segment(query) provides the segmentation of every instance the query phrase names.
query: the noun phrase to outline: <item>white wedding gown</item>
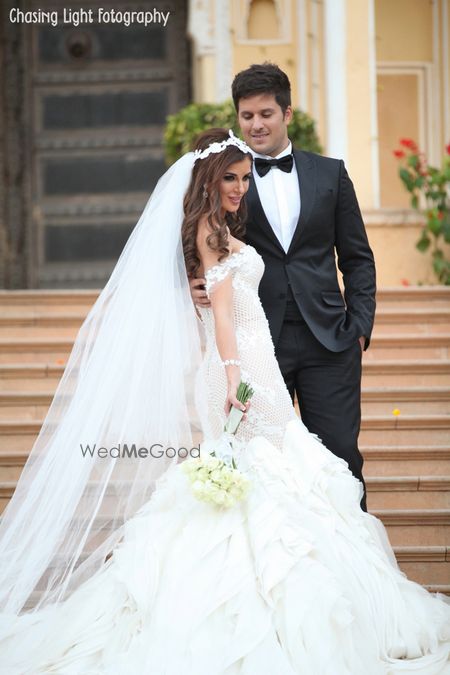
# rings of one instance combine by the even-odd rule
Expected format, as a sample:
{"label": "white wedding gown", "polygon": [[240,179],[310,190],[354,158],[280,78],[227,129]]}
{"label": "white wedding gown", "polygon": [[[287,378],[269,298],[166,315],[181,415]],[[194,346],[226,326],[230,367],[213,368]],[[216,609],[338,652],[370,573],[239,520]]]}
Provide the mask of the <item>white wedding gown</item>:
{"label": "white wedding gown", "polygon": [[[152,497],[126,525],[124,538],[104,567],[73,593],[62,605],[17,618],[0,644],[0,672],[8,675],[50,673],[80,675],[370,675],[408,673],[433,675],[450,672],[450,605],[407,579],[397,567],[381,523],[360,510],[361,484],[349,473],[346,463],[329,452],[297,418],[276,361],[268,325],[256,291],[265,265],[255,249],[247,245],[207,272],[207,291],[230,274],[234,290],[235,320],[242,375],[255,388],[248,419],[239,426],[240,468],[248,472],[252,484],[247,500],[225,511],[195,500],[185,474],[175,465],[162,477]],[[201,313],[208,342],[203,366],[208,376],[210,400],[203,416],[213,435],[223,430],[226,381],[215,343],[212,310],[202,308]]]}

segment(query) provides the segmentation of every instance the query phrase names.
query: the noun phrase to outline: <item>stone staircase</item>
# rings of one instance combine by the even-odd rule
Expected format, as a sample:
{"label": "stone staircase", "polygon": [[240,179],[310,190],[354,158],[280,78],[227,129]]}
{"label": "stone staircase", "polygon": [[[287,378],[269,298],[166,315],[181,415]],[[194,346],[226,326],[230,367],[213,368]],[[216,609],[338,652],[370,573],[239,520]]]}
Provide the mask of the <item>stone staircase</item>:
{"label": "stone staircase", "polygon": [[[383,520],[402,569],[413,579],[429,588],[450,594],[450,289],[424,287],[420,288],[386,289],[379,292],[376,324],[370,349],[363,356],[363,417],[360,444],[365,460],[369,510]],[[4,508],[10,497],[51,401],[78,328],[98,295],[96,291],[0,291],[0,511]],[[392,414],[395,408],[401,412],[397,417]]]}

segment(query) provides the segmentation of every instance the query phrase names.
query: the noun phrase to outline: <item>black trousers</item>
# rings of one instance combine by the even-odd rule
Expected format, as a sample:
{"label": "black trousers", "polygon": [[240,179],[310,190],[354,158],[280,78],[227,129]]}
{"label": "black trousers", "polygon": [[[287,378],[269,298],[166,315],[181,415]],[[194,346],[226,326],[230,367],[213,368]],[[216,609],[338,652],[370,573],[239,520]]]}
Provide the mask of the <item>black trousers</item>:
{"label": "black trousers", "polygon": [[303,319],[298,316],[292,319],[286,318],[275,351],[282,375],[293,401],[296,393],[302,421],[310,432],[317,434],[327,448],[337,456],[345,460],[354,476],[361,481],[365,491],[360,507],[366,512],[366,490],[362,472],[363,458],[358,448],[358,436],[360,431],[361,417],[361,348],[358,340],[347,350],[337,353],[329,351],[316,339]]}

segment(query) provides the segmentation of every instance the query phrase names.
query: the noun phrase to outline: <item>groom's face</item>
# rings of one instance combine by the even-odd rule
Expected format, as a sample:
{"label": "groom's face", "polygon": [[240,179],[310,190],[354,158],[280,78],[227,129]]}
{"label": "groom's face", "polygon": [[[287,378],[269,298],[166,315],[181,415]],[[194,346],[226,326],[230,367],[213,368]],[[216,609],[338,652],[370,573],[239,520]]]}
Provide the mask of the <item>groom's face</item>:
{"label": "groom's face", "polygon": [[284,113],[272,94],[260,94],[246,98],[240,98],[238,106],[238,120],[244,139],[253,150],[258,153],[275,157],[286,148],[289,142],[287,128],[292,118],[292,110],[289,106]]}

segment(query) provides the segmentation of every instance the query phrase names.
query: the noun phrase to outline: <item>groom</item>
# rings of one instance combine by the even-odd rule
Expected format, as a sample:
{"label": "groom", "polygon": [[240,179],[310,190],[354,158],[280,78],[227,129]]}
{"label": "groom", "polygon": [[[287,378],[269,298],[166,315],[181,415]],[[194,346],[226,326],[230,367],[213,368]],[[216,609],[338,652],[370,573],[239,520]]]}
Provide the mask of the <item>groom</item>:
{"label": "groom", "polygon": [[[285,73],[274,64],[255,65],[237,74],[232,84],[232,93],[243,138],[251,148],[254,156],[253,177],[247,196],[248,214],[246,242],[254,247],[263,258],[266,267],[259,288],[259,295],[268,320],[280,369],[292,399],[297,395],[302,420],[310,432],[317,434],[332,452],[346,461],[353,474],[364,484],[362,473],[363,459],[357,446],[361,420],[361,355],[369,345],[375,310],[375,266],[353,186],[342,161],[291,148],[287,127],[292,118],[290,83]],[[193,279],[190,284],[195,305],[210,306],[203,289],[205,279]],[[336,271],[336,262],[343,275],[345,289],[343,297],[340,291]],[[360,506],[366,511],[365,492]]]}

